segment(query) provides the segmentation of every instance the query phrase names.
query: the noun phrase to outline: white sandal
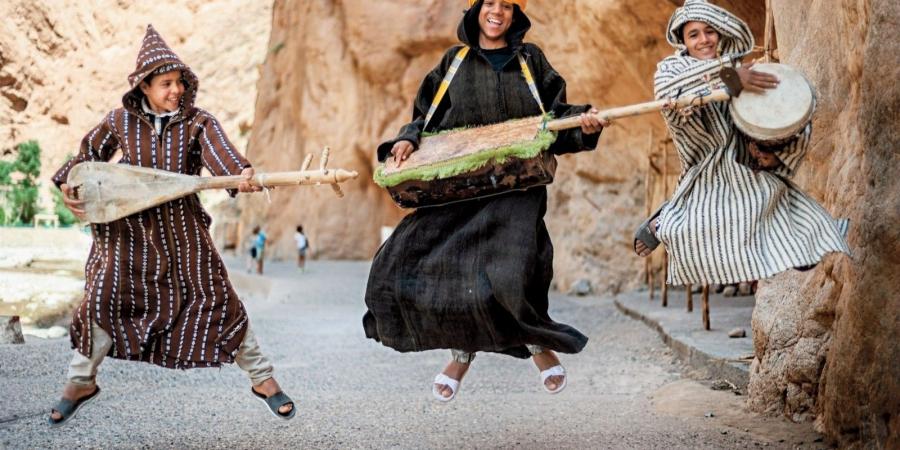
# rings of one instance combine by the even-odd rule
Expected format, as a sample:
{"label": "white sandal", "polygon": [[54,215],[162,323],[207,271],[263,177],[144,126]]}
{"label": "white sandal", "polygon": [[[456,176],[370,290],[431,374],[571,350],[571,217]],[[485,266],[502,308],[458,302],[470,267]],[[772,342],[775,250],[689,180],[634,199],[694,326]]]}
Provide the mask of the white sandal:
{"label": "white sandal", "polygon": [[[567,378],[565,368],[561,365],[557,365],[545,370],[540,372],[542,387],[543,385],[544,390],[551,394],[556,394],[562,391],[567,385]],[[547,387],[546,382],[547,379],[553,376],[562,376],[563,378],[562,382],[556,389],[552,390]]]}
{"label": "white sandal", "polygon": [[[454,399],[459,389],[460,381],[451,378],[443,373],[439,373],[435,378],[432,387],[432,393],[437,400],[443,402],[448,402]],[[445,398],[438,389],[436,385],[444,385],[450,388],[452,392],[451,396]]]}

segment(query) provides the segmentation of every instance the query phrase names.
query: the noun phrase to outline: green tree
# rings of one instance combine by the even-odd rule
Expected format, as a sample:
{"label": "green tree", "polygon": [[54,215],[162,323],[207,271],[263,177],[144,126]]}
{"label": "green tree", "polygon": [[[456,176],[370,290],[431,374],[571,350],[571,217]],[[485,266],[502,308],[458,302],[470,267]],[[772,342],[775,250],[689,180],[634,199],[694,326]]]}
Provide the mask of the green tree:
{"label": "green tree", "polygon": [[13,163],[4,161],[0,161],[0,225],[4,225],[8,223],[9,212],[8,211],[8,206],[6,200],[6,193],[10,190],[12,185],[11,174],[13,170]]}
{"label": "green tree", "polygon": [[[4,215],[4,223],[10,224],[25,224],[30,223],[37,212],[39,194],[37,180],[40,174],[40,147],[36,141],[28,141],[17,145],[18,154],[13,162],[0,162],[0,185],[5,187],[5,204],[1,209],[5,210]],[[17,180],[13,179],[13,173],[18,173]]]}
{"label": "green tree", "polygon": [[[66,226],[78,223],[79,219],[65,206],[62,193],[59,189],[53,188],[51,191],[53,196],[54,206],[54,213],[58,216],[61,225]],[[71,154],[66,157],[64,165],[72,158]]]}

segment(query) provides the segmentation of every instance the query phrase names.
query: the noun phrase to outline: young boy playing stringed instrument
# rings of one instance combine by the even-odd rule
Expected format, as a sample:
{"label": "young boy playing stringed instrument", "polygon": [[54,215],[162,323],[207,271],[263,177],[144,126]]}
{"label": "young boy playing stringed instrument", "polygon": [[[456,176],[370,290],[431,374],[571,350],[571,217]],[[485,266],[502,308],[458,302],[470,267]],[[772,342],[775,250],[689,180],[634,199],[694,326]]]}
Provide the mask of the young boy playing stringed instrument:
{"label": "young boy playing stringed instrument", "polygon": [[[100,393],[95,380],[97,368],[105,357],[147,362],[172,369],[214,367],[234,362],[250,377],[252,394],[267,404],[273,414],[286,420],[295,416],[294,404],[273,378],[273,366],[261,351],[244,307],[228,279],[228,275],[208,231],[211,221],[196,195],[180,198],[109,223],[91,225],[93,244],[87,261],[84,299],[74,312],[70,333],[75,352],[68,370],[68,380],[59,403],[53,409],[48,421],[53,427],[66,423],[81,407]],[[63,166],[52,179],[63,192],[66,206],[81,218],[84,206],[66,183],[70,169],[84,161],[109,161],[116,151],[121,151],[121,164],[158,169],[197,176],[205,166],[213,175],[242,175],[249,180],[255,172],[248,162],[234,147],[213,115],[193,105],[198,91],[198,79],[152,27],[148,26],[122,106],[109,112],[84,138],[78,155]],[[245,182],[239,186],[239,192],[252,192],[260,189]]]}

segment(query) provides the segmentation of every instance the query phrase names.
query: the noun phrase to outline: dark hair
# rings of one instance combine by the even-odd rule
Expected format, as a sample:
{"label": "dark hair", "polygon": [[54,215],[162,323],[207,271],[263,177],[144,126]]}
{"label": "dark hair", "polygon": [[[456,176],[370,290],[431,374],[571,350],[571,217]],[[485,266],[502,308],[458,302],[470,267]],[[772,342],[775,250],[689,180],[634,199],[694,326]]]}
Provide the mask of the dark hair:
{"label": "dark hair", "polygon": [[254,227],[252,232],[255,234],[259,233],[260,229],[260,225],[259,227],[258,225]]}
{"label": "dark hair", "polygon": [[298,225],[296,228],[296,231],[300,233],[304,232],[303,231],[303,229],[302,225]]}
{"label": "dark hair", "polygon": [[679,27],[676,32],[676,36],[680,37],[682,45],[686,42],[684,34],[685,26],[686,28],[687,23],[692,22],[699,22],[703,23],[707,26],[712,27],[719,36],[719,39],[721,39],[721,34],[718,29],[710,23],[699,20],[691,20],[686,22]]}
{"label": "dark hair", "polygon": [[163,66],[162,68],[155,70],[146,76],[141,82],[146,83],[148,85],[152,84],[152,80],[157,76],[167,73],[175,71],[180,71],[181,75],[180,79],[186,90],[188,88],[188,84],[187,79],[184,75],[184,70],[178,68],[167,70],[159,70],[162,69],[166,69]]}

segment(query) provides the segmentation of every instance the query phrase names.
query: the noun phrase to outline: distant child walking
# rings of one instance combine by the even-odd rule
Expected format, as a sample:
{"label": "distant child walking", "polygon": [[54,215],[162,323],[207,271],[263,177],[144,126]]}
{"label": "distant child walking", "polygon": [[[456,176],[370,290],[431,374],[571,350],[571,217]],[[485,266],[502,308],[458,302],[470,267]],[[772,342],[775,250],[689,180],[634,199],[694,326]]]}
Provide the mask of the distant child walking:
{"label": "distant child walking", "polygon": [[256,226],[253,230],[254,239],[251,249],[251,256],[256,260],[256,268],[257,274],[263,275],[264,263],[264,258],[267,236],[260,226]]}
{"label": "distant child walking", "polygon": [[298,267],[301,272],[305,272],[305,267],[306,255],[308,251],[309,247],[309,240],[303,231],[303,226],[298,224],[294,238],[296,243],[298,254]]}

